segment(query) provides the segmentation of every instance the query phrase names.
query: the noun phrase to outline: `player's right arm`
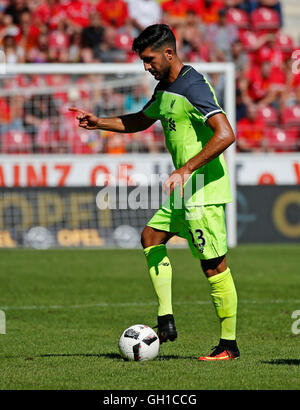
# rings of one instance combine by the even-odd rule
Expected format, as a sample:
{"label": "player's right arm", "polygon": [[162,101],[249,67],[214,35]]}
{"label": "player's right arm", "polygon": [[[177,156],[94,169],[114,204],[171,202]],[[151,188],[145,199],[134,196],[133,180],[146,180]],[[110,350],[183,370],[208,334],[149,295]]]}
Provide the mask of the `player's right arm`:
{"label": "player's right arm", "polygon": [[69,110],[77,113],[76,117],[79,121],[79,127],[89,130],[94,130],[98,129],[116,132],[121,133],[133,133],[137,132],[142,131],[150,127],[156,120],[152,118],[147,117],[142,111],[135,113],[123,115],[117,117],[105,118],[100,118],[91,113],[82,110],[76,107],[70,107]]}

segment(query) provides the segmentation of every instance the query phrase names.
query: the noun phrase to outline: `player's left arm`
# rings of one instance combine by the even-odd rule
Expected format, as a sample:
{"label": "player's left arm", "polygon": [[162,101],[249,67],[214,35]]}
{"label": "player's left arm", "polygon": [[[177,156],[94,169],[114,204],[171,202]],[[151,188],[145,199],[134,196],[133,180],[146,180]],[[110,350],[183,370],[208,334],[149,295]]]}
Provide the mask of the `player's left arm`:
{"label": "player's left arm", "polygon": [[191,174],[217,157],[227,149],[235,140],[235,136],[231,126],[225,114],[221,113],[218,113],[207,119],[206,124],[214,131],[213,135],[200,152],[193,157],[180,168],[174,171],[165,182],[164,187],[166,191],[172,192],[177,185],[180,185],[181,196],[183,196],[183,185]]}

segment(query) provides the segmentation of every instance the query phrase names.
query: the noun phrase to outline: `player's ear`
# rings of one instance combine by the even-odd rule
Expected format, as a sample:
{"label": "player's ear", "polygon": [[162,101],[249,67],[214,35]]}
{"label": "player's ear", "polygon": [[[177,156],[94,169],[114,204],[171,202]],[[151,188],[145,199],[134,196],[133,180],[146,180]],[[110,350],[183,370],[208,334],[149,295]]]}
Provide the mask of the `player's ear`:
{"label": "player's ear", "polygon": [[170,61],[174,58],[174,51],[171,47],[167,47],[164,51],[165,56],[169,62]]}

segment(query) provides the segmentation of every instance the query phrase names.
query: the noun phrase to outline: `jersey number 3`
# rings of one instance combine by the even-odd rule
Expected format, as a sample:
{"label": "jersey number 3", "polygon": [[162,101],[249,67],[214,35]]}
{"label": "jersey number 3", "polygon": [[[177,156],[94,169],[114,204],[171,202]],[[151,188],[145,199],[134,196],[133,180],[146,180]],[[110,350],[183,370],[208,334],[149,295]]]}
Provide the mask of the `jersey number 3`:
{"label": "jersey number 3", "polygon": [[[191,231],[189,231],[191,235],[193,243],[196,248],[201,249],[203,248],[206,242],[204,236],[204,232],[200,229],[196,229],[195,228],[194,233]],[[194,235],[195,233],[195,237]]]}

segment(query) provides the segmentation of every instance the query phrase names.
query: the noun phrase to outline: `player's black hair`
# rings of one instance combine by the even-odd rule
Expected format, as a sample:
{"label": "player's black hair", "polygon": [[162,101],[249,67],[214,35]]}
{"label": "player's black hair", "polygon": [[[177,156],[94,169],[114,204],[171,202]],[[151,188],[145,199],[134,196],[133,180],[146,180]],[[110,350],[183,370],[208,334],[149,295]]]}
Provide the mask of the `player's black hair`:
{"label": "player's black hair", "polygon": [[156,24],[149,26],[140,33],[138,37],[133,40],[132,50],[137,53],[140,53],[150,46],[153,50],[157,50],[162,46],[170,46],[176,53],[176,39],[172,31],[168,25],[164,24]]}

